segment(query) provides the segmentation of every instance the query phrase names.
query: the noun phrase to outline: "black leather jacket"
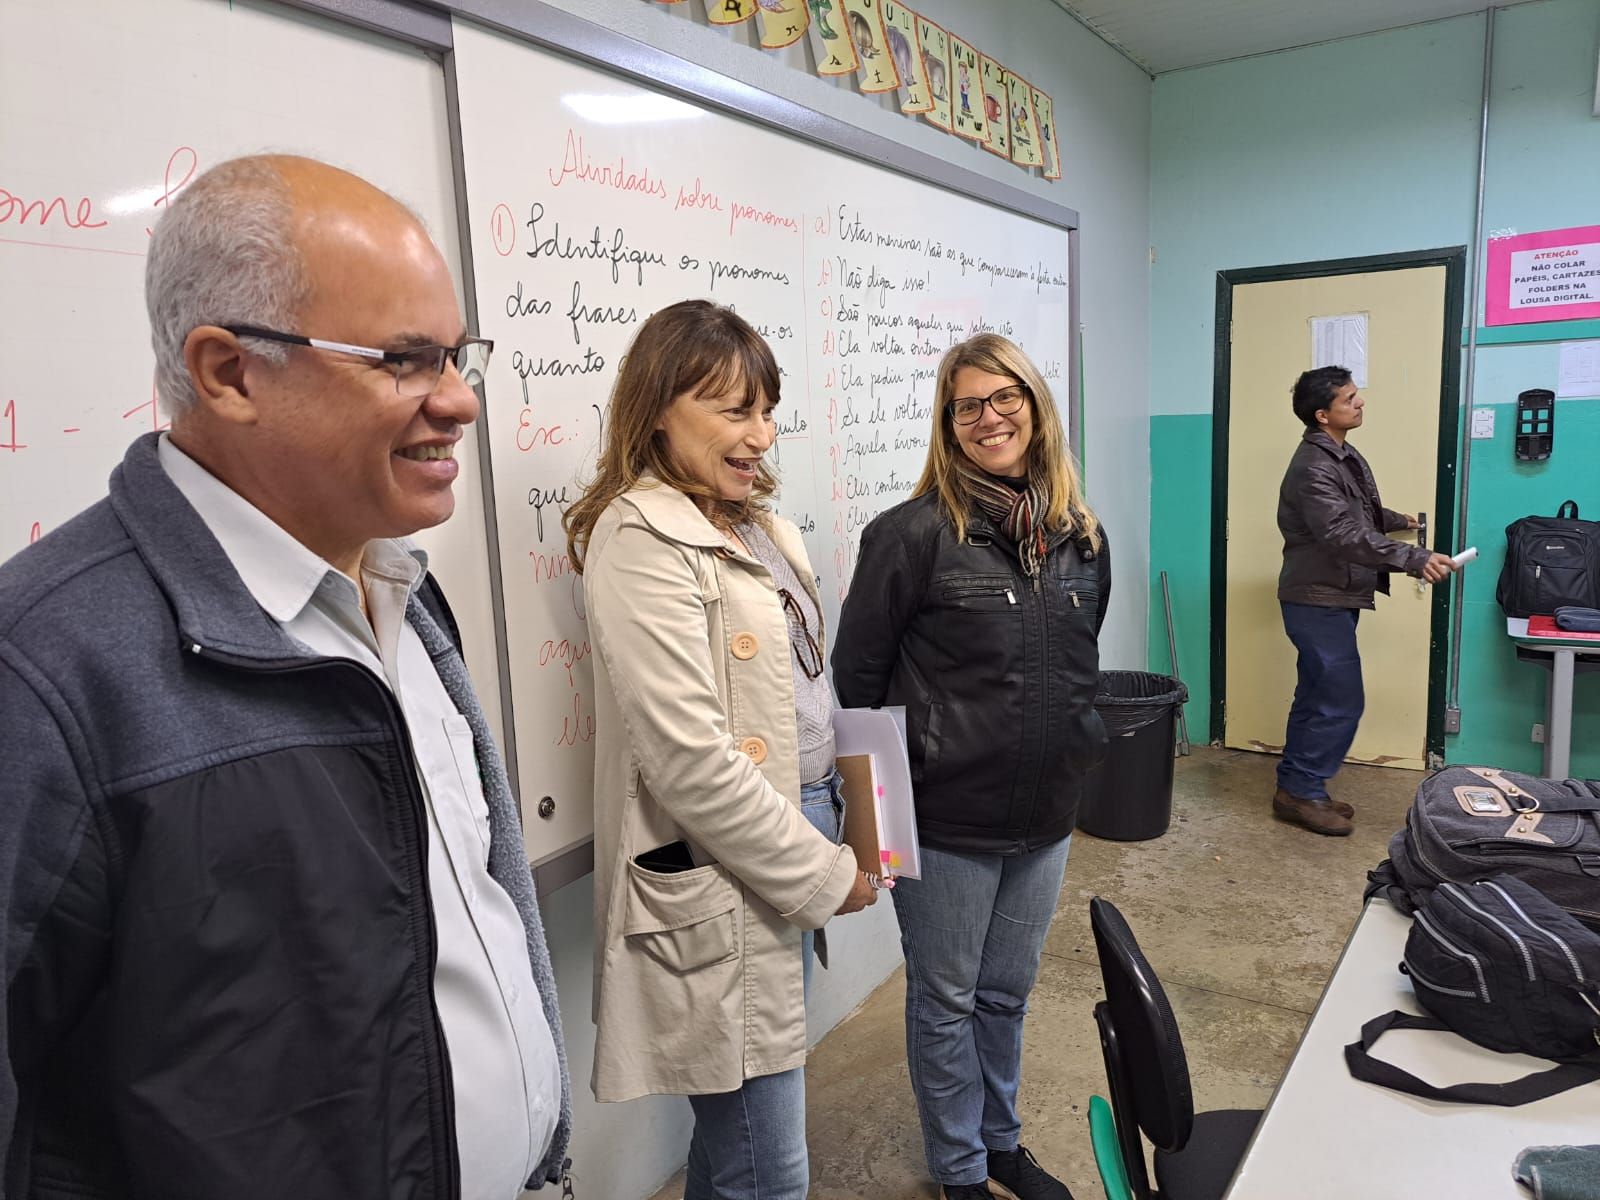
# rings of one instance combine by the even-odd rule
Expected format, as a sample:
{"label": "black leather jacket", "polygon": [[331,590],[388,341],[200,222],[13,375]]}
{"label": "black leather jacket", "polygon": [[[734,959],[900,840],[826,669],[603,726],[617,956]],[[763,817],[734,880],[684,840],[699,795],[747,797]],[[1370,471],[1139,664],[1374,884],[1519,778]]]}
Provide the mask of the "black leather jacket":
{"label": "black leather jacket", "polygon": [[1073,832],[1085,771],[1103,758],[1107,733],[1093,706],[1098,683],[1098,640],[1111,586],[1109,547],[1103,537],[1098,555],[1085,542],[1065,542],[1049,554],[1036,581],[1023,575],[1014,546],[981,514],[969,519],[967,539],[959,543],[936,495],[928,493],[877,516],[863,531],[860,554],[831,655],[836,689],[844,706],[905,705],[920,840],[934,848],[971,853],[1017,854],[1038,849]]}
{"label": "black leather jacket", "polygon": [[1350,444],[1341,445],[1323,430],[1308,428],[1288,467],[1279,491],[1278,524],[1285,543],[1278,590],[1279,601],[1324,607],[1373,609],[1375,591],[1389,593],[1388,572],[1401,571],[1418,577],[1429,556],[1429,550],[1394,540],[1385,535],[1408,527],[1405,515],[1382,507],[1373,475],[1364,457]]}

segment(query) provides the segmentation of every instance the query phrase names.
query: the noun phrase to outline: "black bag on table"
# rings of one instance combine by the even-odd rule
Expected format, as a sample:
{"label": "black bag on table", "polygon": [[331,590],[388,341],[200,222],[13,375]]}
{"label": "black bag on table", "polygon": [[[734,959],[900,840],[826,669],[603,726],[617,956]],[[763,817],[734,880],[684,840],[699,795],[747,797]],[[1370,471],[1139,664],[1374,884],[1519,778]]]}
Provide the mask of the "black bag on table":
{"label": "black bag on table", "polygon": [[1508,618],[1551,614],[1561,606],[1600,607],[1600,522],[1579,519],[1576,501],[1566,500],[1555,517],[1527,516],[1506,526],[1507,552],[1496,590],[1496,600]]}
{"label": "black bag on table", "polygon": [[[1411,1095],[1442,1101],[1517,1106],[1600,1079],[1600,935],[1572,919],[1529,884],[1513,876],[1499,875],[1471,884],[1442,882],[1416,910],[1400,969],[1410,977],[1417,1000],[1431,1018],[1394,1011],[1369,1021],[1361,1030],[1361,1040],[1345,1047],[1346,1063],[1353,1077]],[[1390,1028],[1451,1030],[1489,1049],[1552,1059],[1560,1065],[1503,1084],[1471,1083],[1437,1086],[1370,1055],[1373,1044]]]}
{"label": "black bag on table", "polygon": [[1423,905],[1436,887],[1445,882],[1471,883],[1493,874],[1511,874],[1534,886],[1551,902],[1596,932],[1600,932],[1600,781],[1552,780],[1490,767],[1453,765],[1432,774],[1419,787],[1403,828],[1389,840],[1389,858],[1369,873],[1366,895],[1382,894],[1407,915]]}

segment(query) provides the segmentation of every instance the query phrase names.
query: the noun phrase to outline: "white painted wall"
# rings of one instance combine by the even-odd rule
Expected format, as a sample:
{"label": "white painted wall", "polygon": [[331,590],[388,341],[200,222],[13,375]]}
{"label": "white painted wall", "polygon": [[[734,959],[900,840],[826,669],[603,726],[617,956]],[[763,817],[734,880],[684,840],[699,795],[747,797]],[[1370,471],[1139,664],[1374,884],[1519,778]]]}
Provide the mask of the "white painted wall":
{"label": "white painted wall", "polygon": [[[801,47],[771,54],[752,48],[750,30],[721,31],[696,23],[698,3],[663,8],[636,0],[546,0],[559,8],[775,95],[1064,204],[1079,211],[1087,479],[1090,496],[1112,539],[1117,587],[1102,642],[1102,660],[1108,666],[1142,668],[1145,658],[1149,512],[1148,269],[1151,80],[1047,0],[976,4],[961,0],[923,0],[917,9],[1030,79],[1054,98],[1065,179],[1051,184],[916,119],[900,116],[892,98],[863,98],[849,84],[816,78]],[[595,1105],[587,1085],[594,1043],[590,1012],[592,989],[592,876],[548,896],[543,906],[560,989],[568,1050],[575,1076],[576,1130],[572,1151],[577,1195],[618,1200],[647,1196],[683,1164],[692,1119],[688,1104],[680,1099],[654,1098],[621,1105]],[[815,974],[809,1027],[813,1042],[840,1021],[899,965],[898,937],[890,904],[886,899],[863,915],[840,920],[829,930],[834,967]]]}

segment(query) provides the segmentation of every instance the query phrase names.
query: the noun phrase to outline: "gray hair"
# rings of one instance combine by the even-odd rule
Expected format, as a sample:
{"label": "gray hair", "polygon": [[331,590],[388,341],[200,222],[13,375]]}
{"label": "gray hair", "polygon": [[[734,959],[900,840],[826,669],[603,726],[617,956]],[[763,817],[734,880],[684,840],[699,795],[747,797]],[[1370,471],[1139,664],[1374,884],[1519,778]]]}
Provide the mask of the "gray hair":
{"label": "gray hair", "polygon": [[[292,205],[289,187],[275,162],[265,157],[245,157],[224,162],[203,173],[172,202],[153,230],[146,266],[145,293],[156,365],[156,388],[167,414],[180,415],[193,407],[198,400],[183,355],[188,333],[202,325],[250,324],[290,332],[309,289],[303,262],[292,237]],[[288,346],[260,339],[240,339],[254,353],[280,366],[287,358]]]}

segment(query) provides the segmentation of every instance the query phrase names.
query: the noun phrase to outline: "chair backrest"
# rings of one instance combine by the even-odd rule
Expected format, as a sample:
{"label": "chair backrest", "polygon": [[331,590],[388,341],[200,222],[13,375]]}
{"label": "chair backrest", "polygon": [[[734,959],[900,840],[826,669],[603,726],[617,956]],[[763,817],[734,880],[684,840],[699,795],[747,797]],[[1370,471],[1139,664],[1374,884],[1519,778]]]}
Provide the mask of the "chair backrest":
{"label": "chair backrest", "polygon": [[[1112,903],[1097,897],[1090,902],[1091,920],[1106,996],[1105,1018],[1114,1031],[1115,1056],[1108,1055],[1108,1080],[1121,1122],[1124,1110],[1131,1113],[1140,1129],[1156,1147],[1173,1153],[1186,1146],[1193,1127],[1194,1112],[1189,1070],[1174,1014],[1155,973],[1141,951],[1125,919]],[[1113,1056],[1123,1078],[1110,1078]]]}

